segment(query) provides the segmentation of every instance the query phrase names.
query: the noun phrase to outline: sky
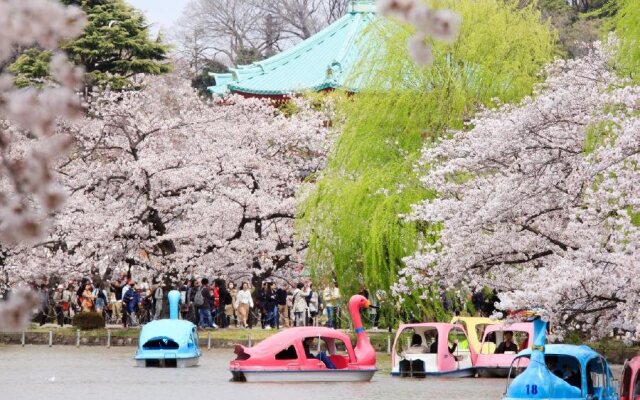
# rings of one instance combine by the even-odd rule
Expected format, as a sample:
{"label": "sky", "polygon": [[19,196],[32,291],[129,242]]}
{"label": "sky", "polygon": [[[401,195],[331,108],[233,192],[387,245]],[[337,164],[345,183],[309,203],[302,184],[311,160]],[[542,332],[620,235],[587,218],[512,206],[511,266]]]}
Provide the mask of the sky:
{"label": "sky", "polygon": [[125,0],[130,4],[139,10],[143,12],[146,17],[148,22],[152,24],[151,31],[156,34],[161,28],[164,32],[168,32],[174,21],[180,17],[184,8],[189,0]]}

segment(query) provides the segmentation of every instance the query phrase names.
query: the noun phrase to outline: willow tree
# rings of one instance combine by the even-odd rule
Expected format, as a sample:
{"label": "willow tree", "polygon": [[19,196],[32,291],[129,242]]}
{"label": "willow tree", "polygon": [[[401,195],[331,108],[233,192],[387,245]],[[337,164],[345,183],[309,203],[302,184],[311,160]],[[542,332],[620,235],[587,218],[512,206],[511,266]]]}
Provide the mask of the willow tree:
{"label": "willow tree", "polygon": [[640,4],[635,0],[617,0],[616,4],[618,11],[614,17],[615,31],[620,40],[620,44],[617,54],[617,68],[623,76],[629,77],[636,82],[640,82]]}
{"label": "willow tree", "polygon": [[[419,184],[414,168],[422,148],[451,129],[460,129],[477,110],[503,102],[514,102],[531,93],[533,85],[540,80],[539,70],[556,55],[556,36],[541,20],[540,14],[533,5],[520,8],[517,1],[491,0],[444,0],[430,2],[434,8],[452,8],[463,18],[459,39],[453,44],[433,43],[434,60],[430,68],[415,66],[407,53],[406,41],[413,33],[412,28],[393,21],[380,20],[367,34],[376,36],[376,48],[371,48],[354,79],[365,80],[365,90],[340,101],[335,125],[342,131],[337,140],[326,169],[300,209],[300,230],[309,240],[308,262],[321,275],[335,274],[345,292],[353,292],[360,282],[372,289],[388,289],[395,281],[404,257],[415,251],[418,242],[438,233],[436,228],[406,221],[401,217],[411,210],[411,204],[436,195]],[[442,315],[437,306],[426,310],[429,317]],[[409,306],[420,300],[416,298],[403,299]]]}

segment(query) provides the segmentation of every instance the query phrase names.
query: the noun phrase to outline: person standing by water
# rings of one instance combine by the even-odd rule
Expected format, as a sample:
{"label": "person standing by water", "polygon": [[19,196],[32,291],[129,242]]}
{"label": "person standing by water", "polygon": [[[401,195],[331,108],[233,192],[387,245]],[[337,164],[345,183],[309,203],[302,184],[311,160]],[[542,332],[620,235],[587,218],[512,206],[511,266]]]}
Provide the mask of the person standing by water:
{"label": "person standing by water", "polygon": [[122,319],[122,302],[124,282],[121,281],[121,279],[117,279],[111,283],[111,287],[113,296],[112,307],[112,317],[113,321],[117,321]]}
{"label": "person standing by water", "polygon": [[372,297],[372,303],[373,307],[370,307],[370,311],[371,321],[373,329],[378,329],[380,316],[380,310],[383,302],[386,296],[385,290],[378,289]]}
{"label": "person standing by water", "polygon": [[180,315],[181,319],[186,320],[190,320],[190,316],[189,314],[191,306],[190,302],[191,282],[189,279],[185,280],[180,288]]}
{"label": "person standing by water", "polygon": [[307,324],[311,326],[317,326],[316,319],[318,314],[319,308],[319,296],[317,291],[313,290],[313,283],[308,283],[307,290],[308,294],[306,297],[308,308],[308,319]]}
{"label": "person standing by water", "polygon": [[240,289],[237,294],[236,298],[235,305],[237,312],[239,325],[244,328],[247,328],[247,322],[249,315],[250,310],[254,305],[251,291],[247,282],[243,282]]}
{"label": "person standing by water", "polygon": [[277,318],[277,309],[276,294],[272,282],[267,282],[266,286],[262,294],[261,301],[263,305],[265,312],[265,317],[262,325],[263,329],[267,329],[276,328],[277,324],[276,322]]}
{"label": "person standing by water", "polygon": [[226,313],[226,306],[232,302],[231,297],[226,287],[226,282],[222,279],[215,279],[215,291],[217,294],[216,314],[219,328],[228,328],[229,322]]}
{"label": "person standing by water", "polygon": [[131,283],[133,282],[127,282],[125,277],[123,281],[124,282],[124,286],[122,288],[122,319],[123,327],[127,327],[129,320],[128,309],[125,302],[124,301],[125,296],[127,293],[131,288]]}
{"label": "person standing by water", "polygon": [[137,291],[136,284],[134,281],[129,284],[129,288],[126,292],[123,297],[123,305],[126,310],[126,314],[127,322],[130,326],[138,326],[138,320],[136,314],[137,313],[140,300],[140,296]]}
{"label": "person standing by water", "polygon": [[276,299],[278,310],[279,317],[277,323],[278,321],[278,329],[280,326],[280,319],[282,319],[282,327],[286,328],[290,327],[289,308],[287,304],[287,300],[289,284],[281,283],[276,291]]}
{"label": "person standing by water", "polygon": [[[107,304],[107,297],[103,286],[95,286],[92,293],[95,298],[94,303],[95,308],[95,312],[99,313],[99,314],[103,315],[105,309]],[[101,280],[101,285],[105,285],[105,281]]]}
{"label": "person standing by water", "polygon": [[237,328],[238,322],[236,312],[236,306],[235,306],[237,294],[238,291],[234,282],[229,282],[227,285],[227,291],[229,296],[228,299],[230,300],[229,304],[225,304],[225,313],[227,321],[227,326],[229,326],[233,320]]}
{"label": "person standing by water", "polygon": [[97,297],[93,295],[93,291],[91,283],[86,283],[83,290],[82,295],[82,312],[92,312],[94,308],[94,302]]}
{"label": "person standing by water", "polygon": [[209,282],[207,278],[203,278],[201,281],[201,286],[195,294],[194,303],[199,310],[200,317],[199,320],[199,325],[201,328],[212,327],[214,326],[212,318],[211,310],[213,306],[213,297],[209,286]]}
{"label": "person standing by water", "polygon": [[336,328],[336,319],[338,310],[339,302],[341,297],[339,289],[333,280],[331,280],[328,287],[325,288],[323,292],[323,300],[326,308],[329,328]]}
{"label": "person standing by water", "polygon": [[63,308],[64,300],[63,296],[64,292],[64,285],[60,283],[54,293],[53,298],[54,304],[54,308],[56,315],[57,322],[61,328],[64,326],[64,310]]}
{"label": "person standing by water", "polygon": [[75,289],[72,283],[69,283],[65,290],[63,291],[62,306],[64,321],[67,324],[71,324],[72,320],[76,313],[74,301],[74,297]]}
{"label": "person standing by water", "polygon": [[199,325],[200,317],[200,311],[202,304],[198,305],[195,301],[196,296],[199,291],[200,293],[201,287],[201,279],[194,279],[189,297],[191,306],[191,311],[194,319],[192,321],[195,325]]}
{"label": "person standing by water", "polygon": [[164,291],[163,289],[166,285],[160,281],[153,292],[154,310],[155,310],[154,314],[153,319],[156,320],[160,319],[162,315],[163,305]]}
{"label": "person standing by water", "polygon": [[309,293],[305,289],[305,285],[301,282],[297,284],[296,288],[293,293],[293,303],[294,325],[297,327],[306,325],[305,321],[308,309],[306,298]]}

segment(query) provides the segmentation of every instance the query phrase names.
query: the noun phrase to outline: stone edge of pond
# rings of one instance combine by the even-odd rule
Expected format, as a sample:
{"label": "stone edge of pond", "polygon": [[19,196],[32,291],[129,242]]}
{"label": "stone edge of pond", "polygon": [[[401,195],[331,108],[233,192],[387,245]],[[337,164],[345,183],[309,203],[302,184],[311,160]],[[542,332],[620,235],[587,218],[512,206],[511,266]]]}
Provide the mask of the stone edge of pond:
{"label": "stone edge of pond", "polygon": [[[139,329],[108,329],[80,331],[79,338],[77,329],[66,328],[62,329],[48,329],[28,330],[23,333],[0,333],[0,345],[32,345],[75,346],[97,346],[108,347],[137,346]],[[250,330],[234,330],[212,330],[199,332],[199,342],[201,349],[231,349],[236,344],[253,345],[278,332],[277,330],[269,331],[264,331],[260,329]],[[607,340],[588,344],[603,355],[613,364],[622,364],[626,360],[640,354],[640,347],[625,345],[622,341],[612,340]],[[387,353],[396,333],[383,332],[368,332],[369,339],[377,352]],[[355,340],[354,332],[347,332],[351,337]]]}
{"label": "stone edge of pond", "polygon": [[[79,336],[77,329],[54,329],[48,330],[29,331],[14,333],[0,333],[0,345],[23,345],[82,346],[137,346],[139,329],[109,329],[109,334],[106,329],[96,330],[79,331]],[[199,332],[199,342],[201,349],[218,348],[231,349],[236,344],[253,345],[278,332],[277,330],[268,332],[258,330],[243,330],[221,331],[215,330]],[[370,332],[369,337],[374,348],[379,352],[387,352],[389,345],[393,340],[393,333],[383,332]],[[352,332],[348,332],[354,340],[355,336]],[[215,337],[221,335],[225,337]]]}

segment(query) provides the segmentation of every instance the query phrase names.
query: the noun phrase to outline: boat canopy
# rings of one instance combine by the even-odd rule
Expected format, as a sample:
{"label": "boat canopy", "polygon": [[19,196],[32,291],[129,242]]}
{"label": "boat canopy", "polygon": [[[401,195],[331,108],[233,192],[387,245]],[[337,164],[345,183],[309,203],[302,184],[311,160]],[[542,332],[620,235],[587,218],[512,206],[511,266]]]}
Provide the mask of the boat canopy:
{"label": "boat canopy", "polygon": [[302,341],[306,338],[319,338],[329,344],[338,341],[344,342],[348,355],[351,360],[355,360],[350,336],[338,330],[322,327],[298,327],[285,330],[264,340],[252,347],[248,348],[240,345],[236,346],[236,354],[240,351],[254,359],[261,359],[274,358],[279,353],[288,349],[292,346],[300,353],[304,354],[302,350]]}
{"label": "boat canopy", "polygon": [[167,349],[187,348],[190,344],[197,347],[195,341],[197,337],[195,325],[189,321],[179,320],[165,319],[153,321],[145,325],[142,329],[139,338],[139,348],[142,350],[151,350],[150,344],[153,350],[162,348]]}
{"label": "boat canopy", "polygon": [[486,329],[487,326],[501,324],[502,321],[492,319],[484,317],[463,317],[457,316],[452,318],[451,323],[462,325],[465,329],[468,337],[469,345],[476,353],[480,352],[482,336],[482,330]]}
{"label": "boat canopy", "polygon": [[[580,366],[584,368],[592,359],[599,358],[603,358],[602,356],[590,347],[586,345],[555,344],[554,344],[545,345],[545,356],[551,355],[560,356],[571,356],[577,359],[580,364]],[[526,349],[519,353],[519,356],[523,356],[530,355],[532,351],[531,349]]]}
{"label": "boat canopy", "polygon": [[521,322],[523,323],[505,324],[496,324],[487,326],[484,332],[484,334],[479,354],[492,354],[495,352],[497,345],[504,341],[504,332],[510,331],[510,332],[514,333],[514,340],[520,350],[525,350],[532,344],[533,332],[533,324],[529,322]]}

